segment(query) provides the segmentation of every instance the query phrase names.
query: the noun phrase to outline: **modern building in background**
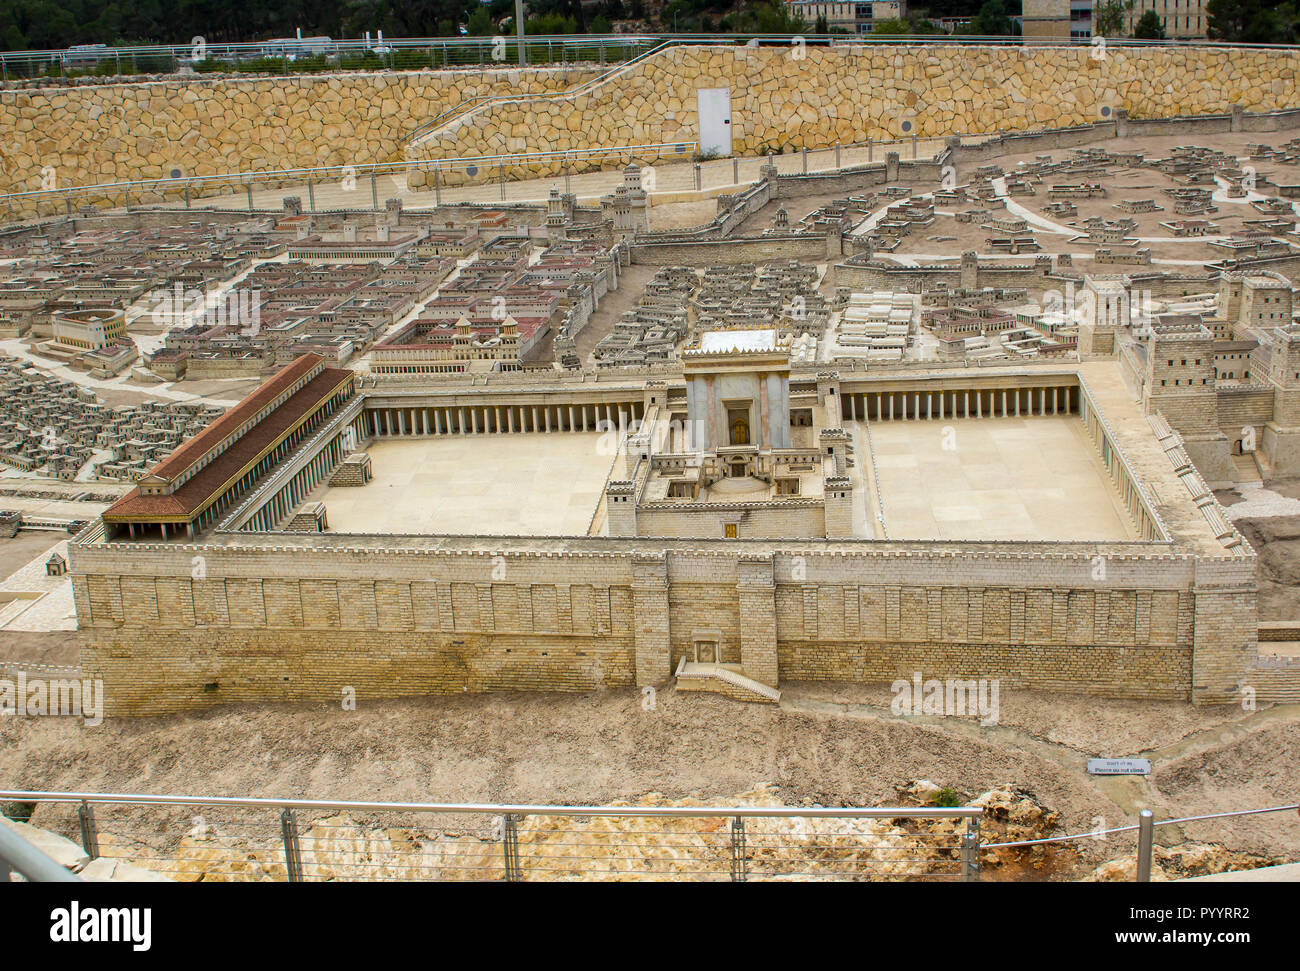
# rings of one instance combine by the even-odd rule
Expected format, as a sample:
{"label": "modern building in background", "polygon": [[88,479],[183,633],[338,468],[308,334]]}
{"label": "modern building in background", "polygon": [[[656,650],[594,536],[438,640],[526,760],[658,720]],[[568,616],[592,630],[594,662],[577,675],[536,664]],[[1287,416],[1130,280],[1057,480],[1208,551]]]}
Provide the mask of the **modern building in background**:
{"label": "modern building in background", "polygon": [[1161,19],[1167,39],[1206,39],[1207,32],[1206,0],[1135,0],[1133,8],[1128,14],[1127,31],[1130,35],[1134,27],[1146,11],[1154,9],[1157,15]]}
{"label": "modern building in background", "polygon": [[1023,0],[1022,9],[1022,33],[1024,37],[1036,39],[1068,39],[1072,34],[1072,0]]}
{"label": "modern building in background", "polygon": [[1086,40],[1092,37],[1092,22],[1093,0],[1070,0],[1070,35],[1072,40]]}
{"label": "modern building in background", "polygon": [[801,16],[808,27],[812,28],[817,22],[819,17],[825,17],[830,29],[865,35],[872,31],[874,23],[883,20],[907,18],[908,6],[906,0],[876,0],[872,2],[827,2],[823,0],[785,0],[789,14]]}
{"label": "modern building in background", "polygon": [[825,2],[825,0],[787,0],[788,13],[792,16],[801,16],[808,28],[813,28],[820,18],[824,17],[830,29],[856,33],[856,10],[861,5],[850,2]]}

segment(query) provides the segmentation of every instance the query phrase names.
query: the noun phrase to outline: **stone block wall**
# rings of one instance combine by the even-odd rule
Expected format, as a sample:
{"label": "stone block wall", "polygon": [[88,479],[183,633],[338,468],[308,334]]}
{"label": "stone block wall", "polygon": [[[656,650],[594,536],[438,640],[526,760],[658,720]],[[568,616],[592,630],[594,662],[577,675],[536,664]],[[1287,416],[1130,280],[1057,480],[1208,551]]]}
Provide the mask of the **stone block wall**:
{"label": "stone block wall", "polygon": [[[1207,48],[1111,48],[1098,60],[1090,48],[948,47],[794,48],[717,45],[669,48],[577,96],[563,94],[600,75],[599,67],[354,73],[283,78],[216,78],[0,88],[0,191],[17,191],[138,180],[399,160],[408,149],[412,159],[451,159],[493,154],[697,141],[696,89],[729,86],[732,92],[733,146],[736,153],[815,148],[864,140],[1079,125],[1108,120],[1122,110],[1135,119],[1228,112],[1235,105],[1252,112],[1299,107],[1297,50],[1219,50]],[[411,143],[417,129],[470,98],[550,93],[557,96],[526,101],[490,101],[435,137]],[[421,188],[427,173],[412,172],[412,187]]]}
{"label": "stone block wall", "polygon": [[722,538],[725,534],[724,523],[736,523],[739,539],[776,539],[806,536],[826,536],[826,502],[820,498],[795,499],[787,498],[764,503],[711,503],[685,508],[673,505],[672,501],[639,507],[636,511],[636,535],[647,537],[693,537]]}
{"label": "stone block wall", "polygon": [[733,149],[738,154],[820,147],[875,138],[929,137],[1003,130],[1083,125],[1112,118],[1122,109],[1132,118],[1166,118],[1229,111],[1235,104],[1251,112],[1297,107],[1300,51],[1194,48],[1108,48],[1099,59],[1089,47],[1037,48],[915,45],[856,49],[717,46],[673,47],[578,95],[485,104],[409,150],[415,159],[698,140],[695,91],[700,88],[730,87]]}
{"label": "stone block wall", "polygon": [[600,74],[596,67],[567,69],[410,71],[264,78],[219,78],[32,87],[0,87],[0,172],[0,192],[47,188],[51,174],[56,187],[102,184],[116,181],[217,175],[232,172],[359,164],[395,160],[414,130],[471,97],[565,90]]}
{"label": "stone block wall", "polygon": [[[797,678],[878,682],[913,676],[1000,678],[1006,687],[1044,688],[1111,697],[1233,702],[1255,658],[1253,557],[1217,560],[1092,544],[1000,544],[998,549],[920,544],[768,543],[578,539],[556,541],[499,538],[500,552],[414,537],[362,548],[370,539],[330,536],[278,538],[282,546],[107,544],[83,538],[71,548],[74,598],[86,641],[81,660],[86,676],[104,678],[109,714],[154,714],[220,703],[277,700],[334,700],[348,687],[360,698],[502,690],[580,690],[662,684],[700,640],[716,642],[722,659],[766,684]],[[1093,579],[1092,557],[1107,556],[1106,580]]]}

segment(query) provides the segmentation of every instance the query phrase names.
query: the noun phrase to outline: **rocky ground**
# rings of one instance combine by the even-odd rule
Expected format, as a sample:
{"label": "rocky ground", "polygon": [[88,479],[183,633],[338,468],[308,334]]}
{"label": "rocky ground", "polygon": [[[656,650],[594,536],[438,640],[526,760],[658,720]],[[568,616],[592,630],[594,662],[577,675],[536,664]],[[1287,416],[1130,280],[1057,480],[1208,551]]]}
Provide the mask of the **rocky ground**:
{"label": "rocky ground", "polygon": [[[780,708],[664,689],[648,711],[637,691],[608,691],[585,695],[502,694],[369,702],[350,712],[329,704],[230,707],[154,719],[110,720],[92,729],[73,719],[0,717],[0,785],[4,788],[435,802],[746,804],[855,806],[923,804],[944,795],[983,807],[985,843],[1084,832],[1131,824],[1143,807],[1166,819],[1296,803],[1300,796],[1300,707],[1277,707],[1256,712],[1003,690],[997,724],[983,727],[974,719],[892,716],[888,686],[787,682]],[[274,812],[103,808],[97,813],[104,853],[177,879],[271,879],[282,873]],[[495,877],[502,857],[491,818],[463,818],[455,828],[431,829],[408,815],[389,818],[321,812],[300,818],[308,875],[323,879],[382,875]],[[539,875],[571,880],[582,876],[558,849],[576,840],[582,855],[623,876],[627,860],[653,857],[652,874],[728,878],[725,823],[713,818],[651,835],[635,820],[576,826],[572,820],[530,820],[519,836]],[[899,878],[900,872],[878,865],[889,847],[905,846],[933,872],[953,872],[952,835],[889,820],[854,824],[857,844],[848,845],[845,824],[794,834],[759,828],[753,832],[756,877],[777,879],[791,871],[800,839],[811,879],[846,875]],[[1300,860],[1300,817],[1294,811],[1178,824],[1158,828],[1155,876],[1162,879]],[[986,851],[986,879],[1132,879],[1134,862],[1131,833],[1044,849]],[[1259,554],[1261,620],[1300,619],[1300,516],[1263,515],[1235,520]],[[54,664],[75,661],[77,635],[3,635],[0,656]],[[70,808],[8,804],[1,811],[76,840],[76,817]],[[1088,757],[1151,758],[1151,777],[1091,777],[1085,771]],[[23,543],[0,541],[0,554],[16,561],[32,555]],[[101,864],[90,875],[142,876],[128,866]],[[1300,483],[1269,482],[1269,493],[1294,498]],[[673,853],[647,849],[656,840],[679,846]],[[1242,496],[1228,491],[1220,496],[1230,511]],[[834,845],[811,855],[819,838]]]}
{"label": "rocky ground", "polygon": [[[997,727],[956,719],[891,716],[886,689],[860,685],[789,684],[780,707],[742,704],[698,693],[659,692],[653,710],[643,710],[639,692],[610,691],[587,695],[501,695],[418,699],[362,704],[355,712],[324,705],[240,707],[154,719],[110,720],[94,730],[70,719],[0,718],[0,778],[6,788],[456,802],[579,804],[700,800],[714,805],[759,798],[786,805],[893,806],[932,801],[941,788],[961,802],[987,805],[983,835],[988,843],[1128,825],[1141,807],[1165,818],[1294,802],[1300,786],[1300,710],[1202,711],[1180,704],[1150,705],[1031,693],[1004,693]],[[278,818],[266,811],[131,810],[105,807],[98,812],[98,827],[120,858],[186,878],[265,878],[274,868]],[[453,830],[419,830],[410,818],[339,817],[307,812],[299,823],[325,855],[312,862],[345,877],[361,864],[396,866],[392,854],[438,844],[403,864],[429,874],[447,864],[446,853],[481,853],[444,844],[493,842],[489,819],[466,819]],[[1300,821],[1294,812],[1161,828],[1169,876],[1300,860]],[[1116,879],[1131,871],[1132,837],[1123,833],[1104,840],[1084,839],[1065,849],[991,851],[987,878]],[[1088,756],[1149,756],[1155,765],[1152,778],[1090,778],[1084,769]],[[642,830],[626,820],[602,836],[580,833],[589,854],[636,855],[623,844]],[[36,806],[31,823],[76,839],[76,817],[67,807]],[[920,840],[934,866],[949,873],[954,861],[905,825],[900,835],[886,826],[861,834],[874,840]],[[539,821],[529,840],[557,845],[574,824]],[[838,843],[822,871],[866,866]],[[34,807],[9,805],[4,809],[18,817]],[[683,832],[709,843],[692,824]]]}

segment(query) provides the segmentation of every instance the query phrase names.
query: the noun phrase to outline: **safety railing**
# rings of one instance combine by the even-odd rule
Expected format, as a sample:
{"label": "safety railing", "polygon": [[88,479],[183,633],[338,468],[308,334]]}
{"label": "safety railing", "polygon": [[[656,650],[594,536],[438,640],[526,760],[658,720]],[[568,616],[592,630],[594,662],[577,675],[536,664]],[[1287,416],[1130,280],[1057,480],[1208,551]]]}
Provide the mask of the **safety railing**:
{"label": "safety railing", "polygon": [[[572,806],[513,804],[453,804],[0,790],[0,801],[41,809],[40,827],[75,835],[87,859],[104,858],[179,880],[317,881],[394,880],[814,880],[979,881],[982,860],[1002,851],[1057,846],[1136,833],[1136,880],[1151,880],[1158,828],[1298,811],[1297,803],[1159,820],[1143,809],[1137,823],[1059,836],[988,843],[981,838],[981,808],[717,806]],[[45,873],[16,841],[0,839],[0,860],[25,873],[24,862]]]}
{"label": "safety railing", "polygon": [[79,882],[79,878],[39,849],[17,832],[0,824],[0,884],[11,882],[13,872],[19,874],[28,881],[49,882]]}
{"label": "safety railing", "polygon": [[979,879],[980,808],[803,808],[756,806],[589,806],[442,804],[11,791],[0,793],[2,801],[42,806],[40,825],[77,834],[87,857],[121,861],[178,880],[350,881],[355,880],[576,880],[727,881],[809,879],[825,880],[972,881]]}
{"label": "safety railing", "polygon": [[537,92],[505,98],[495,95],[484,95],[465,100],[412,131],[407,138],[408,144],[416,141],[484,104],[498,100],[516,102],[541,99],[570,98],[581,94],[605,83],[629,68],[672,45],[672,41],[665,41],[629,59],[614,69],[564,92]]}
{"label": "safety railing", "polygon": [[[174,75],[177,80],[198,81],[236,74],[278,75],[324,74],[357,71],[441,69],[521,66],[515,37],[483,36],[477,37],[388,38],[337,40],[326,38],[293,38],[251,43],[209,43],[198,36],[189,44],[112,47],[93,44],[62,50],[0,52],[0,80],[69,80],[79,78],[110,78],[146,75]],[[589,65],[623,62],[663,43],[663,38],[647,35],[531,35],[526,38],[523,66]]]}
{"label": "safety railing", "polygon": [[[199,36],[184,44],[119,46],[83,45],[74,48],[0,52],[0,80],[47,79],[172,74],[188,68],[195,80],[232,73],[293,74],[365,70],[404,70],[488,66],[521,67],[517,36],[511,35],[464,37],[334,39],[327,37],[285,38],[265,41],[234,43],[210,42]],[[581,63],[605,64],[628,60],[662,44],[803,44],[830,48],[911,45],[1049,47],[1072,47],[1093,45],[1093,38],[1042,38],[1007,35],[987,36],[937,34],[915,35],[862,34],[854,36],[809,33],[801,34],[665,33],[593,35],[529,35],[525,38],[523,66],[539,66]],[[1106,38],[1106,46],[1219,47],[1238,49],[1287,49],[1281,44],[1245,44],[1193,39],[1148,40]]]}
{"label": "safety railing", "polygon": [[1035,839],[987,843],[982,844],[982,849],[990,850],[1024,848],[1038,846],[1058,845],[1087,840],[1101,840],[1117,834],[1135,833],[1137,837],[1135,861],[1136,881],[1150,882],[1156,845],[1155,832],[1157,827],[1175,826],[1220,819],[1237,818],[1292,811],[1300,812],[1300,804],[1287,804],[1257,809],[1241,810],[1157,820],[1150,809],[1140,810],[1136,824],[1093,830],[1086,832]]}

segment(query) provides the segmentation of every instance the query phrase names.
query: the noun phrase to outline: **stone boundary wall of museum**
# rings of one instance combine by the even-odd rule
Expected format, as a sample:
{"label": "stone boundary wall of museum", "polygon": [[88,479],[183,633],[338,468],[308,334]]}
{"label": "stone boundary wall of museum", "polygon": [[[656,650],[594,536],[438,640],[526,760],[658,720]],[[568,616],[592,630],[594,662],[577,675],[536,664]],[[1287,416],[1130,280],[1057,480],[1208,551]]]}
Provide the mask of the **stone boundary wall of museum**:
{"label": "stone boundary wall of museum", "polygon": [[[149,715],[230,702],[334,700],[351,687],[360,699],[503,690],[585,691],[664,683],[701,633],[721,644],[723,660],[743,660],[746,673],[764,680],[826,679],[876,682],[911,676],[1000,678],[1008,688],[1054,689],[1108,697],[1231,703],[1254,656],[1254,559],[1199,560],[1157,544],[959,544],[939,551],[924,544],[748,543],[693,540],[288,536],[204,545],[103,543],[99,528],[87,528],[70,549],[84,675],[104,679],[109,714]],[[1097,555],[1106,556],[1105,579],[1094,579]]]}
{"label": "stone boundary wall of museum", "polygon": [[[797,61],[786,47],[686,46],[666,49],[576,96],[563,93],[599,76],[597,67],[356,73],[301,77],[139,81],[76,86],[0,87],[1,191],[31,191],[53,187],[80,186],[168,177],[176,170],[184,177],[392,161],[409,148],[417,159],[453,159],[482,155],[696,141],[695,92],[699,87],[731,87],[734,150],[742,154],[856,143],[871,137],[890,139],[1090,125],[1125,111],[1130,119],[1168,119],[1299,108],[1300,49],[1111,48],[1098,60],[1090,47],[1052,48],[915,46],[811,48]],[[409,144],[412,132],[470,98],[494,98],[436,137]],[[1184,119],[1178,131],[1220,131],[1222,117]],[[1243,130],[1275,130],[1276,119],[1247,119]],[[515,96],[554,92],[554,96],[515,102]]]}
{"label": "stone boundary wall of museum", "polygon": [[581,68],[489,69],[389,72],[262,78],[181,79],[70,86],[0,87],[0,193],[167,178],[177,169],[185,178],[314,166],[346,166],[394,160],[414,131],[469,98],[566,90],[600,75],[594,66]]}
{"label": "stone boundary wall of museum", "polygon": [[[867,138],[894,139],[1080,126],[1114,118],[1122,110],[1130,119],[1161,119],[1245,112],[1266,112],[1300,107],[1300,50],[1193,47],[1129,47],[1107,49],[1100,58],[1093,47],[917,46],[811,48],[802,52],[780,47],[694,46],[671,47],[582,92],[541,99],[493,101],[473,109],[407,149],[413,159],[586,149],[607,146],[698,141],[695,94],[699,88],[730,87],[733,151],[749,155],[864,142]],[[421,172],[413,172],[413,187],[419,187]]]}

